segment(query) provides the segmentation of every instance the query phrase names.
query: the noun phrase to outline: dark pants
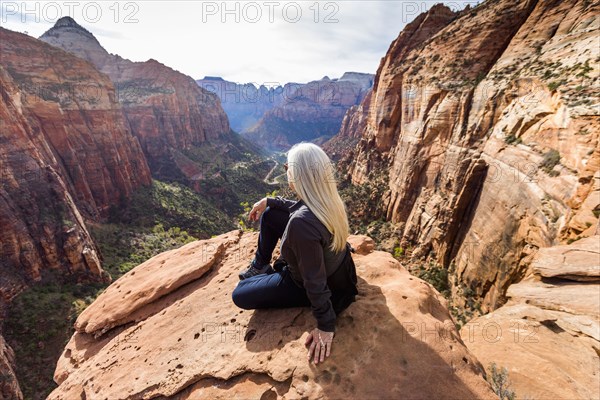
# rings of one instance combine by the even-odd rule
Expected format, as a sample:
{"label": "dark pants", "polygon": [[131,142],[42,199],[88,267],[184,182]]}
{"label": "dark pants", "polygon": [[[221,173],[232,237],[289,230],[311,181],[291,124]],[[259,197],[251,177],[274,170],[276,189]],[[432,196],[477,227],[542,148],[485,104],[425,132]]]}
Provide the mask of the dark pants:
{"label": "dark pants", "polygon": [[[239,307],[244,309],[277,308],[299,307],[310,306],[310,302],[306,294],[305,289],[300,287],[293,281],[287,266],[281,271],[258,275],[240,281],[232,293],[232,300]],[[270,263],[273,251],[278,241],[282,237],[289,220],[289,213],[283,210],[267,207],[261,216],[258,244],[255,256],[257,265],[262,265]]]}

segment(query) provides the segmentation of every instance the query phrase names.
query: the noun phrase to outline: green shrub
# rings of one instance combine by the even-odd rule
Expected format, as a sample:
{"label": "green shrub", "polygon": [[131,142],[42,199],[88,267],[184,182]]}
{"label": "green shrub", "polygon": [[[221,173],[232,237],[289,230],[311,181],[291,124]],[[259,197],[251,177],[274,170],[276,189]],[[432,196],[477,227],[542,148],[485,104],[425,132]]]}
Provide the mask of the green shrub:
{"label": "green shrub", "polygon": [[397,258],[402,258],[404,254],[404,249],[402,247],[398,246],[394,248],[394,257]]}
{"label": "green shrub", "polygon": [[[540,165],[544,172],[551,174],[551,173],[556,165],[559,164],[561,157],[559,151],[552,149],[544,154],[543,159]],[[551,176],[556,176],[555,174]]]}
{"label": "green shrub", "polygon": [[439,292],[446,298],[449,298],[450,294],[450,287],[448,279],[448,273],[447,269],[440,265],[439,265],[430,262],[429,266],[420,266],[417,273],[418,277],[429,283]]}
{"label": "green shrub", "polygon": [[515,392],[510,387],[510,383],[508,379],[508,371],[504,366],[499,370],[495,363],[491,363],[489,367],[490,374],[488,378],[490,384],[491,384],[494,391],[498,396],[500,400],[515,400],[516,396]]}
{"label": "green shrub", "polygon": [[508,144],[520,144],[522,143],[522,139],[520,137],[516,137],[513,133],[505,137],[505,142]]}
{"label": "green shrub", "polygon": [[552,170],[548,172],[548,175],[552,177],[555,177],[560,175],[560,173],[559,172],[555,170]]}
{"label": "green shrub", "polygon": [[[551,91],[553,91],[557,89],[560,85],[560,83],[556,81],[555,81],[548,83],[548,89]],[[543,76],[546,77],[546,74]],[[551,75],[547,76],[550,77]]]}
{"label": "green shrub", "polygon": [[486,73],[482,71],[480,71],[475,79],[475,85],[477,85],[486,77]]}

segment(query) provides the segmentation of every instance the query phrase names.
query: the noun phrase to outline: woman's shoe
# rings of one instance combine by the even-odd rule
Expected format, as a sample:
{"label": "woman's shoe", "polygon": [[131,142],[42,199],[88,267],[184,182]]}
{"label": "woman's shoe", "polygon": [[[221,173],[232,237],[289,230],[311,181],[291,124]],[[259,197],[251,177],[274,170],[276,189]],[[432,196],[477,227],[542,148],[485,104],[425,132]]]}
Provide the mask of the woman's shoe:
{"label": "woman's shoe", "polygon": [[260,274],[264,274],[268,273],[271,268],[272,271],[271,265],[267,264],[257,268],[255,265],[255,259],[253,259],[249,267],[246,271],[239,273],[239,279],[241,280],[255,276]]}

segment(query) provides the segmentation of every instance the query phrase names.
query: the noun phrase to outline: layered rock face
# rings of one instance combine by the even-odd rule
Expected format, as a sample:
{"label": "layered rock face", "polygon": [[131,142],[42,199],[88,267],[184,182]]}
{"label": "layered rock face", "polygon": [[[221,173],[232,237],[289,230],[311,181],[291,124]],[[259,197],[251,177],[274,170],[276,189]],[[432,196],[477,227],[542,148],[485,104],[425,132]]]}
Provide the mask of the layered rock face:
{"label": "layered rock face", "polygon": [[[138,140],[129,133],[129,128],[115,96],[114,87],[106,75],[100,73],[89,63],[59,49],[25,35],[0,28],[0,121],[1,125],[0,166],[0,291],[0,320],[4,318],[8,305],[15,296],[48,273],[81,281],[109,281],[110,277],[102,270],[96,248],[83,219],[98,219],[108,215],[109,207],[127,199],[136,188],[151,183],[150,172]],[[2,398],[22,398],[13,373],[12,352],[0,337],[2,353],[0,360],[8,369],[2,368]]]}
{"label": "layered rock face", "polygon": [[109,53],[104,49],[92,34],[79,25],[71,17],[63,17],[56,22],[55,26],[42,35],[39,39],[56,46],[62,48],[92,63],[102,72],[108,75],[115,85],[118,100],[121,104],[131,127],[131,131],[140,141],[154,175],[158,176],[169,175],[163,168],[176,168],[173,158],[173,151],[188,149],[208,141],[215,141],[230,131],[229,123],[217,96],[199,87],[192,78],[174,70],[155,60],[151,59],[145,62],[134,62]]}
{"label": "layered rock face", "polygon": [[338,79],[329,79],[328,77],[305,84],[286,84],[283,89],[283,100],[281,104],[267,112],[255,126],[242,133],[245,137],[265,148],[278,151],[289,149],[291,145],[303,141],[315,141],[320,144],[326,141],[339,131],[344,115],[350,107],[360,104],[373,84],[373,75],[360,73],[348,72]]}
{"label": "layered rock face", "polygon": [[[106,215],[109,205],[118,203],[122,197],[127,198],[138,186],[150,184],[150,176],[146,162],[137,139],[130,134],[130,128],[116,99],[114,87],[106,75],[100,73],[90,64],[61,50],[25,35],[3,29],[0,32],[2,58],[0,63],[18,88],[6,97],[16,102],[15,106],[31,126],[33,138],[46,139],[41,143],[36,143],[38,149],[53,158],[59,156],[62,170],[79,205],[87,215],[94,216]],[[11,127],[16,124],[6,119],[6,126]]]}
{"label": "layered rock face", "polygon": [[219,77],[206,77],[200,80],[196,80],[199,86],[208,91],[216,94],[221,101],[221,104],[228,117],[232,129],[238,132],[244,132],[254,126],[266,112],[279,105],[283,102],[284,87],[279,85],[270,87],[264,85],[256,86],[252,83],[240,84],[225,80]]}
{"label": "layered rock face", "polygon": [[239,281],[236,273],[248,265],[255,252],[258,234],[233,231],[209,240],[195,242],[157,256],[138,266],[111,285],[78,318],[75,332],[56,366],[55,379],[60,386],[50,394],[49,399],[83,398],[92,399],[123,399],[165,397],[177,399],[294,398],[324,399],[329,398],[422,398],[491,399],[496,398],[482,374],[482,366],[468,351],[458,336],[442,297],[428,284],[412,276],[387,253],[373,250],[374,242],[366,236],[352,236],[349,240],[358,251],[353,255],[359,279],[357,300],[339,316],[331,355],[323,364],[310,364],[306,357],[305,338],[316,324],[309,308],[241,310],[231,302],[231,292]]}
{"label": "layered rock face", "polygon": [[360,104],[352,106],[347,112],[343,118],[339,132],[329,140],[324,143],[322,147],[327,153],[331,159],[337,161],[344,158],[343,165],[350,162],[348,156],[352,154],[352,150],[360,140],[362,132],[365,130],[369,113],[372,96],[372,90],[370,90]]}
{"label": "layered rock face", "polygon": [[100,218],[107,215],[109,207],[127,199],[136,188],[150,183],[150,173],[138,141],[131,135],[109,79],[87,62],[52,46],[22,34],[0,29],[0,75],[2,99],[0,105],[3,141],[0,147],[1,182],[0,219],[2,225],[0,255],[3,282],[0,289],[3,302],[8,302],[30,282],[41,280],[43,270],[56,270],[61,275],[81,275],[93,280],[107,279],[100,267],[96,248],[82,218]]}
{"label": "layered rock face", "polygon": [[502,304],[507,287],[522,278],[537,249],[591,235],[597,230],[600,208],[598,139],[600,130],[597,96],[600,54],[597,42],[599,4],[582,1],[499,1],[489,1],[456,14],[443,5],[436,5],[407,26],[392,45],[380,64],[371,96],[361,106],[369,110],[365,121],[363,110],[347,116],[348,121],[354,120],[361,137],[356,150],[344,156],[348,174],[355,185],[384,178],[390,183],[382,202],[382,214],[400,226],[402,247],[413,247],[412,256],[423,257],[430,256],[452,271],[456,284],[454,296],[465,290],[472,290],[485,312]]}
{"label": "layered rock face", "polygon": [[0,395],[2,399],[11,399],[9,400],[23,399],[23,395],[18,384],[14,370],[15,370],[15,360],[14,351],[10,348],[1,335],[0,336]]}
{"label": "layered rock face", "polygon": [[[0,288],[0,312],[5,311],[5,306],[31,282],[40,280],[44,269],[64,269],[68,272],[89,272],[99,278],[101,274],[95,246],[88,232],[62,173],[63,169],[43,131],[43,126],[36,121],[24,102],[25,94],[21,92],[4,68],[0,66],[0,77],[2,100],[0,104],[0,113],[3,125],[2,131],[4,142],[0,149],[0,159],[2,163],[0,213],[0,220],[3,228],[0,232],[0,257],[2,277]],[[0,38],[8,37],[1,33]]]}
{"label": "layered rock face", "polygon": [[508,303],[489,314],[475,319],[461,329],[462,339],[485,366],[493,362],[507,368],[511,384],[519,398],[551,398],[555,399],[600,398],[598,357],[600,352],[600,237],[596,235],[569,244],[540,249],[533,261],[527,277],[522,281],[508,287]]}

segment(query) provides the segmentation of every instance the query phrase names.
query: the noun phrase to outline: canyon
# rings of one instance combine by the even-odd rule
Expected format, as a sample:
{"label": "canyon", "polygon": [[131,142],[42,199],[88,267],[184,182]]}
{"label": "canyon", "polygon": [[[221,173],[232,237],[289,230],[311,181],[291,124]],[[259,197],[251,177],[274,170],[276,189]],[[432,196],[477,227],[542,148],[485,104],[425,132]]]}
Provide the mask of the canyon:
{"label": "canyon", "polygon": [[[93,36],[69,17],[60,18],[46,36],[52,44],[33,38],[28,35],[0,28],[0,63],[2,142],[0,149],[0,219],[3,229],[0,233],[0,264],[2,275],[0,286],[0,335],[12,303],[17,296],[30,288],[54,282],[107,285],[113,278],[103,267],[103,256],[89,228],[113,219],[116,210],[127,207],[134,194],[153,185],[152,177],[185,176],[189,169],[181,152],[210,143],[227,151],[234,147],[227,119],[216,96],[199,88],[193,80],[153,60],[146,63],[134,63],[106,53]],[[22,398],[15,374],[15,354],[3,337],[0,363],[10,368],[2,371],[3,392]],[[70,53],[56,46],[61,39],[68,40],[65,47],[73,50],[72,42],[81,45],[80,52]],[[20,334],[10,327],[11,340],[19,340]]]}
{"label": "canyon", "polygon": [[[288,86],[294,102],[278,97],[277,89],[235,84],[212,76],[196,81],[154,60],[138,63],[107,53],[92,34],[66,16],[38,40],[0,27],[0,112],[3,128],[0,150],[0,203],[2,280],[0,290],[3,308],[23,289],[53,272],[83,282],[104,282],[108,287],[76,318],[75,332],[60,355],[53,378],[58,386],[48,398],[328,398],[496,398],[489,367],[493,362],[505,368],[518,398],[598,398],[600,335],[600,102],[600,49],[597,45],[600,3],[587,1],[489,0],[458,12],[438,3],[407,24],[382,58],[376,75],[348,73],[338,79],[324,78],[299,87]],[[317,141],[336,162],[341,182],[364,191],[363,208],[348,211],[370,229],[372,222],[383,221],[392,227],[392,236],[372,238],[355,232],[348,240],[358,251],[353,255],[359,279],[359,297],[339,318],[331,358],[319,367],[305,360],[304,338],[314,323],[308,309],[244,311],[229,301],[238,276],[255,252],[258,233],[235,230],[156,255],[111,283],[86,223],[105,219],[112,205],[126,203],[133,192],[152,183],[152,177],[199,177],[188,150],[217,143],[232,153],[240,151],[230,135],[240,126],[244,137],[268,151],[284,151],[299,140]],[[0,335],[3,392],[22,399],[14,371],[15,354]],[[223,98],[233,87],[274,98],[273,102],[229,104]],[[417,265],[447,274],[448,295],[415,275]],[[132,379],[123,380],[123,369],[130,370]]]}
{"label": "canyon", "polygon": [[[68,53],[22,34],[0,28],[2,99],[3,144],[0,148],[2,195],[0,212],[2,224],[0,257],[3,267],[2,301],[9,302],[28,282],[41,280],[43,270],[56,270],[60,273],[88,275],[90,279],[106,279],[99,264],[96,248],[83,219],[98,219],[106,216],[111,205],[128,198],[135,189],[150,184],[150,172],[138,140],[132,134],[117,101],[111,81],[87,62]],[[72,75],[71,70],[77,70],[79,75]]]}
{"label": "canyon", "polygon": [[[339,173],[353,185],[364,186],[371,196],[363,201],[380,205],[369,217],[390,221],[394,226],[393,246],[405,257],[404,265],[428,264],[448,273],[449,303],[453,309],[479,315],[460,330],[464,343],[487,365],[494,363],[504,366],[518,396],[529,398],[597,398],[600,394],[598,365],[600,293],[600,227],[600,112],[598,98],[600,51],[597,45],[599,4],[583,1],[498,1],[489,1],[457,13],[438,3],[405,27],[381,61],[371,94],[346,114],[340,133],[324,146],[339,159]],[[383,187],[382,197],[375,189]]]}
{"label": "canyon", "polygon": [[257,85],[253,83],[240,84],[225,80],[220,77],[206,77],[196,81],[200,87],[208,91],[216,94],[219,98],[233,130],[240,133],[244,132],[256,124],[266,112],[280,105],[284,99],[284,86],[276,83],[270,83],[269,88],[265,84]]}
{"label": "canyon", "polygon": [[332,79],[327,77],[304,84],[288,83],[281,88],[281,99],[279,103],[266,112],[254,125],[241,132],[242,136],[265,149],[272,151],[286,151],[295,143],[303,141],[311,141],[318,144],[322,144],[338,132],[344,116],[349,108],[360,103],[367,94],[373,83],[373,75],[364,73],[346,72],[340,78]]}
{"label": "canyon", "polygon": [[217,77],[208,77],[195,81],[204,89],[218,95],[234,130],[261,148],[273,152],[287,151],[295,142],[311,141],[321,145],[338,133],[344,116],[349,108],[359,105],[372,86],[374,75],[365,73],[346,72],[339,78],[331,79],[327,77],[306,83],[272,83],[258,85],[253,83],[240,84]]}
{"label": "canyon", "polygon": [[[116,99],[113,83],[87,62],[61,50],[25,35],[0,28],[0,81],[2,134],[0,150],[0,224],[0,262],[2,277],[0,288],[0,317],[4,321],[10,302],[26,288],[51,276],[83,282],[110,282],[110,276],[102,269],[97,247],[86,225],[86,220],[106,217],[111,205],[127,200],[136,189],[151,184],[150,171],[138,140],[130,132],[129,126]],[[15,355],[2,338],[1,363],[10,367],[3,371],[3,381],[9,386],[8,393],[20,393],[13,371]]]}

